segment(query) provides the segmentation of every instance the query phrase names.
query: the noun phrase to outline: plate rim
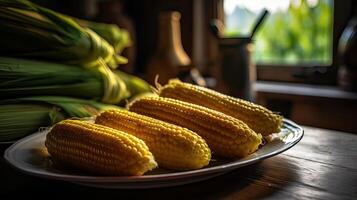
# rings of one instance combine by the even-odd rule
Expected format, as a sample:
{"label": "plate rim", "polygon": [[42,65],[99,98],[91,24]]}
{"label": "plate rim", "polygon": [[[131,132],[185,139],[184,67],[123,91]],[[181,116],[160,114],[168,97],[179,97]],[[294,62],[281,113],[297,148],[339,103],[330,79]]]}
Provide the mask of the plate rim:
{"label": "plate rim", "polygon": [[288,127],[286,128],[292,127],[297,130],[295,134],[297,133],[298,137],[293,141],[284,145],[283,147],[258,157],[242,161],[242,160],[233,161],[225,164],[211,167],[194,170],[178,172],[174,172],[167,174],[146,175],[142,176],[107,176],[73,175],[46,171],[44,172],[31,168],[27,168],[14,158],[11,152],[15,150],[17,146],[31,139],[42,136],[47,130],[38,132],[30,135],[19,140],[6,149],[3,156],[8,164],[9,164],[14,168],[26,174],[38,177],[59,180],[74,182],[101,183],[112,183],[147,182],[159,180],[165,180],[163,181],[173,180],[179,178],[187,178],[193,176],[202,176],[208,174],[228,172],[237,168],[249,165],[274,156],[288,150],[299,142],[303,138],[304,134],[304,129],[293,121],[284,118],[283,123]]}

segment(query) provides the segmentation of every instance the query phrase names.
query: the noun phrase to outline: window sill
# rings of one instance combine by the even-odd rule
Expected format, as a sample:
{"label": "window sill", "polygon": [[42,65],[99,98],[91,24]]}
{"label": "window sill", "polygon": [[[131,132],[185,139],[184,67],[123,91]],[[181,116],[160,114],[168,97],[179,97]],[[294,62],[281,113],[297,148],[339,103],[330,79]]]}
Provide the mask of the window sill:
{"label": "window sill", "polygon": [[290,83],[282,83],[263,81],[258,81],[255,85],[255,90],[257,93],[266,94],[288,95],[297,96],[311,97],[320,98],[336,99],[345,100],[357,100],[357,93],[342,90],[335,86],[313,85],[306,84]]}
{"label": "window sill", "polygon": [[262,81],[258,81],[255,85],[256,98],[256,102],[282,114],[284,117],[289,118],[301,125],[307,125],[330,129],[352,132],[357,134],[357,124],[351,114],[353,113],[357,113],[357,93],[345,91],[333,86],[320,86],[304,84],[290,83],[278,83]]}

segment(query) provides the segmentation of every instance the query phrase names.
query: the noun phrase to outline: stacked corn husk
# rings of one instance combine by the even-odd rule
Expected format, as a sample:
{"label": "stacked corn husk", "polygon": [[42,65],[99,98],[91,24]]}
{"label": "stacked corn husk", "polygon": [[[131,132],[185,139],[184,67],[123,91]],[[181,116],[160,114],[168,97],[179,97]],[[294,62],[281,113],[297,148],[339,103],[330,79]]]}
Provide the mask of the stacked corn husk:
{"label": "stacked corn husk", "polygon": [[130,97],[150,90],[149,85],[141,79],[114,69],[119,65],[128,61],[120,55],[121,51],[130,44],[128,33],[114,25],[89,22],[68,17],[37,5],[25,0],[0,0],[0,94],[0,142],[15,140],[36,131],[41,127],[48,126],[68,117],[88,117],[108,108],[117,107],[109,104],[117,104]]}

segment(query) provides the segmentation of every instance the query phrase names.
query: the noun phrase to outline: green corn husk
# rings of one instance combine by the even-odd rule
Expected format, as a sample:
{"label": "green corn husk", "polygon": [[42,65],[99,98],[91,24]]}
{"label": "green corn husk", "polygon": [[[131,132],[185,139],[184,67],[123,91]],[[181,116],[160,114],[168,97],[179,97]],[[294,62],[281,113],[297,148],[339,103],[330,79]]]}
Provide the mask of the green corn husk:
{"label": "green corn husk", "polygon": [[[0,99],[9,98],[38,95],[54,95],[76,97],[101,101],[104,95],[106,88],[104,84],[103,75],[94,69],[90,70],[69,65],[44,62],[4,57],[0,57],[0,92],[1,94]],[[115,103],[117,103],[125,99],[141,93],[145,93],[150,91],[150,85],[143,80],[139,78],[117,70],[116,69],[114,75],[119,83],[118,85],[118,92]],[[113,103],[112,101],[108,101],[106,102]]]}
{"label": "green corn husk", "polygon": [[29,95],[57,95],[78,97],[83,98],[100,100],[103,95],[102,77],[98,73],[75,66],[52,63],[28,60],[2,57],[0,57],[0,93],[3,94],[0,98],[11,98]]}
{"label": "green corn husk", "polygon": [[88,21],[80,19],[73,18],[80,26],[89,28],[95,32],[100,36],[106,40],[107,42],[113,46],[115,53],[120,53],[122,52],[124,48],[131,46],[131,42],[129,34],[125,29],[120,29],[117,25],[113,24],[100,23],[96,22]]}
{"label": "green corn husk", "polygon": [[109,109],[120,109],[117,106],[104,104],[89,100],[85,100],[73,98],[56,96],[34,96],[30,97],[5,100],[0,101],[0,142],[13,141],[32,133],[36,132],[41,127],[47,127],[64,119],[74,117],[82,118],[85,117],[90,117],[97,114],[102,111]]}
{"label": "green corn husk", "polygon": [[113,72],[118,76],[122,78],[122,79],[126,84],[127,88],[130,92],[131,96],[131,98],[144,93],[148,93],[152,92],[151,86],[145,81],[144,80],[133,75],[128,74],[119,70],[114,70]]}
{"label": "green corn husk", "polygon": [[125,30],[120,30],[118,26],[113,24],[107,24],[94,22],[78,19],[73,18],[80,26],[84,27],[89,28],[95,32],[104,39],[111,45],[113,46],[114,50],[114,51],[117,55],[115,58],[107,63],[110,66],[114,66],[118,64],[123,64],[128,62],[127,58],[124,57],[120,55],[124,48],[130,46],[130,40],[128,32]]}
{"label": "green corn husk", "polygon": [[0,57],[0,92],[7,95],[2,95],[2,98],[22,97],[28,95],[57,95],[77,97],[99,100],[106,103],[117,103],[129,97],[131,93],[127,90],[125,82],[118,76],[117,76],[104,66],[98,67],[99,68],[86,69],[69,65],[60,64],[37,61],[12,58]]}
{"label": "green corn husk", "polygon": [[80,26],[71,18],[48,9],[44,8],[25,0],[0,0],[0,55],[15,57],[45,59],[57,62],[77,65],[89,68],[107,64],[113,68],[117,68],[117,62],[124,60],[116,55],[112,46],[94,32],[88,28],[84,28]]}

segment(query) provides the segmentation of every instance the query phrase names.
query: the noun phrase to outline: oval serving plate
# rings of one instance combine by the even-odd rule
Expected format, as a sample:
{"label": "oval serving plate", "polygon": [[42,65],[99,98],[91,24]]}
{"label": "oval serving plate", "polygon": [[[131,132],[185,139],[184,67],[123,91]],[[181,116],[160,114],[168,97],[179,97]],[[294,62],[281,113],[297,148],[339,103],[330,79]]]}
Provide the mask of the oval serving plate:
{"label": "oval serving plate", "polygon": [[202,169],[182,172],[177,172],[161,169],[156,169],[142,176],[127,176],[123,177],[103,176],[94,176],[77,171],[69,170],[61,168],[53,164],[44,144],[46,135],[48,131],[42,131],[29,136],[20,140],[12,145],[5,151],[4,156],[7,162],[19,170],[27,174],[39,177],[51,179],[67,181],[83,185],[104,188],[132,189],[139,188],[152,188],[165,187],[185,184],[205,180],[228,172],[241,167],[252,164],[270,157],[274,156],[287,150],[299,142],[303,136],[303,129],[292,121],[285,119],[280,133],[273,134],[267,139],[267,143],[254,153],[244,158],[232,161],[214,157],[208,166]]}

